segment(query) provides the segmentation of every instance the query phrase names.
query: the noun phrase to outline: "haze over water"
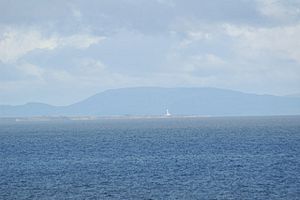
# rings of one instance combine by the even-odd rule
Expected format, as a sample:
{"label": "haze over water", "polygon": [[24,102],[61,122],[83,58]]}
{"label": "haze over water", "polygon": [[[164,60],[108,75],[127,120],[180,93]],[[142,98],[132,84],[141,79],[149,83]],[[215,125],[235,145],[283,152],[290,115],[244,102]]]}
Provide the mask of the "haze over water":
{"label": "haze over water", "polygon": [[300,199],[300,116],[294,116],[290,117],[192,118],[140,119],[120,119],[85,121],[20,122],[0,122],[0,199]]}
{"label": "haze over water", "polygon": [[[23,199],[47,200],[52,199],[122,199],[163,199],[186,199],[289,200],[300,199],[300,0],[74,0],[0,0],[0,200]],[[164,113],[168,109],[170,116]]]}

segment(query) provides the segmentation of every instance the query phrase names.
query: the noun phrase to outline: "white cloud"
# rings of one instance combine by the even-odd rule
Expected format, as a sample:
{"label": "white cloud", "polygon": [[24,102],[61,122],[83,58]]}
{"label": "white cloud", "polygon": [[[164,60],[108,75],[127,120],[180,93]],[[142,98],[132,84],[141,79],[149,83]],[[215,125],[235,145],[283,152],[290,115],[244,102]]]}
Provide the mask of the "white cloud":
{"label": "white cloud", "polygon": [[57,45],[58,47],[69,46],[81,49],[85,49],[94,44],[96,44],[105,39],[105,37],[94,36],[87,34],[76,34],[78,35],[73,35],[66,37],[61,37],[57,39]]}
{"label": "white cloud", "polygon": [[28,76],[36,78],[40,80],[44,79],[43,78],[44,73],[45,75],[45,70],[44,70],[41,68],[35,65],[28,63],[24,63],[20,65],[16,65],[16,70],[20,71],[18,72],[20,73],[24,75],[24,76]]}
{"label": "white cloud", "polygon": [[193,72],[210,72],[210,74],[212,74],[216,72],[216,70],[223,70],[225,66],[223,65],[227,62],[226,61],[216,55],[208,53],[206,54],[200,54],[191,56],[186,58],[182,64],[182,66],[183,67],[179,68],[186,72],[192,73]]}
{"label": "white cloud", "polygon": [[194,42],[201,41],[209,40],[213,39],[212,33],[207,31],[206,32],[204,31],[198,30],[200,31],[187,31],[187,35],[185,39],[181,41],[178,47],[179,48],[185,48],[190,47],[188,46],[194,43]]}
{"label": "white cloud", "polygon": [[[161,0],[145,1],[130,0],[119,3],[114,2],[86,4],[78,2],[57,3],[53,4],[43,3],[35,5],[23,4],[15,4],[8,7],[19,7],[2,13],[0,27],[0,99],[7,98],[6,102],[15,101],[21,101],[26,102],[30,96],[37,101],[62,103],[72,102],[76,99],[81,98],[108,88],[139,86],[203,86],[222,87],[247,91],[279,94],[293,92],[299,92],[300,75],[300,25],[299,21],[300,1],[294,0],[263,0],[231,2],[209,1],[205,2],[194,0],[187,4],[176,0]],[[109,34],[109,39],[103,41],[103,45],[90,46],[101,42],[106,37],[101,37],[98,33]],[[36,6],[33,13],[24,12],[24,6]],[[147,13],[141,17],[140,9],[145,7],[144,3],[147,3]],[[157,14],[157,21],[149,18],[148,12]],[[49,12],[55,8],[58,13]],[[63,95],[57,95],[57,90]],[[21,16],[28,16],[24,20]],[[35,50],[46,50],[33,52]]]}
{"label": "white cloud", "polygon": [[257,0],[258,4],[258,10],[264,15],[268,17],[273,18],[277,20],[284,21],[290,20],[294,18],[296,18],[300,16],[300,7],[299,9],[300,3],[298,2],[297,4],[296,0],[294,4],[291,4],[287,3],[287,0]]}
{"label": "white cloud", "polygon": [[213,66],[219,66],[224,64],[226,62],[223,59],[213,54],[206,54],[202,55],[199,55],[194,57],[194,59],[198,61],[200,63],[202,63],[206,65]]}
{"label": "white cloud", "polygon": [[283,26],[276,26],[264,27],[244,25],[224,24],[216,24],[209,26],[196,26],[185,31],[185,35],[172,50],[168,55],[165,70],[175,76],[173,83],[179,82],[184,85],[211,86],[228,88],[257,93],[269,93],[278,94],[291,93],[299,90],[300,76],[300,24],[287,24]]}
{"label": "white cloud", "polygon": [[109,70],[100,60],[84,59],[82,60],[78,60],[78,64],[69,68],[44,67],[35,65],[21,61],[10,66],[10,70],[14,76],[9,79],[1,79],[1,67],[0,70],[0,95],[2,104],[6,102],[6,95],[13,95],[18,96],[18,98],[9,100],[7,104],[19,104],[23,102],[33,101],[37,101],[55,104],[57,105],[68,104],[87,97],[100,91],[109,88],[121,87],[125,85],[136,85],[133,83],[142,83],[138,78],[132,77]]}
{"label": "white cloud", "polygon": [[101,40],[105,39],[105,37],[89,35],[90,34],[78,34],[67,36],[51,35],[53,36],[44,36],[40,30],[32,28],[30,29],[19,29],[5,28],[0,37],[0,61],[5,63],[9,62],[13,62],[17,60],[31,51],[38,49],[52,50],[56,48],[63,47],[67,46],[82,49],[87,48],[91,45],[99,43]]}
{"label": "white cloud", "polygon": [[226,25],[224,27],[227,34],[234,38],[236,43],[237,47],[236,51],[245,56],[245,57],[250,56],[261,56],[268,53],[274,56],[274,57],[294,60],[300,64],[300,24],[296,24],[298,25],[283,26],[267,28],[258,28],[246,26],[242,26]]}
{"label": "white cloud", "polygon": [[43,38],[40,32],[33,30],[29,31],[19,30],[8,29],[2,33],[0,41],[0,61],[5,62],[13,61],[26,54],[26,53],[31,51],[35,49],[52,49],[56,48],[57,44],[57,42],[55,38]]}

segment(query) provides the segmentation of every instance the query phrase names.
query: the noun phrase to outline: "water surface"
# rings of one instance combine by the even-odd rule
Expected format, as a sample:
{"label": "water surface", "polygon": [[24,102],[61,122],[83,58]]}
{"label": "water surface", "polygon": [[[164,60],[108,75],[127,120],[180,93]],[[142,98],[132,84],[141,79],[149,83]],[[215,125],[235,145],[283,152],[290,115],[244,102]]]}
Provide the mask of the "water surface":
{"label": "water surface", "polygon": [[119,119],[87,121],[19,122],[0,122],[0,199],[300,199],[300,117],[231,117],[229,118],[193,118],[147,119]]}

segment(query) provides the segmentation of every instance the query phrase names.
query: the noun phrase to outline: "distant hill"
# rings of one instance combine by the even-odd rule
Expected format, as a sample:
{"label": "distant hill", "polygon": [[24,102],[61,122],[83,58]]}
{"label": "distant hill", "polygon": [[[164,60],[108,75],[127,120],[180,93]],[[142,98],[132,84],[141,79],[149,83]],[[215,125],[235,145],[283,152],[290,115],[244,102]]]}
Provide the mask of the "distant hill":
{"label": "distant hill", "polygon": [[108,90],[90,97],[80,102],[67,106],[58,107],[39,103],[33,103],[17,106],[0,106],[0,117],[7,117],[30,116],[53,116],[92,115],[101,116],[124,115],[163,115],[168,108],[172,115],[207,115],[211,116],[258,115],[300,115],[300,98],[294,97],[284,97],[268,95],[260,95],[244,93],[236,91],[213,88],[169,88],[147,87],[138,87],[136,88],[128,88]]}
{"label": "distant hill", "polygon": [[39,103],[28,103],[24,105],[13,106],[7,105],[0,105],[0,117],[6,117],[25,116],[40,116],[51,115],[55,115],[55,113],[61,113],[59,112],[63,111],[58,109],[59,107],[52,106],[47,104]]}

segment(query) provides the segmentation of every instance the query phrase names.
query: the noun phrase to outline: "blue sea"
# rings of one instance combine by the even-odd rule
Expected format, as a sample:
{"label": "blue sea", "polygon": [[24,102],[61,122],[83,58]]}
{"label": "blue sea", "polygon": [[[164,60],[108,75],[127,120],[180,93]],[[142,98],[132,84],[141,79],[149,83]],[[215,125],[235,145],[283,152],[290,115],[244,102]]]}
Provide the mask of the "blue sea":
{"label": "blue sea", "polygon": [[15,199],[143,199],[239,199],[285,199],[289,200],[300,199],[300,116],[283,117],[232,117],[137,119],[102,119],[90,121],[70,121],[66,120],[43,122],[14,122],[4,121],[0,122],[0,199],[6,200]]}

